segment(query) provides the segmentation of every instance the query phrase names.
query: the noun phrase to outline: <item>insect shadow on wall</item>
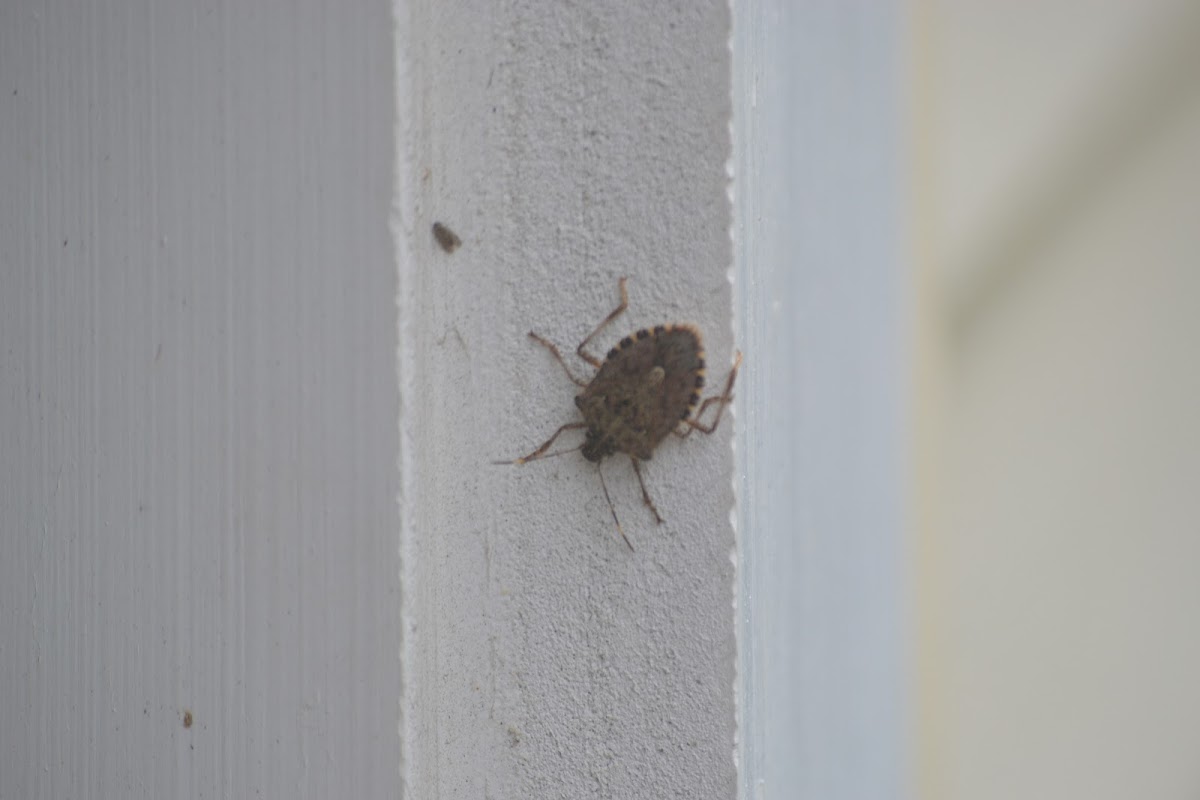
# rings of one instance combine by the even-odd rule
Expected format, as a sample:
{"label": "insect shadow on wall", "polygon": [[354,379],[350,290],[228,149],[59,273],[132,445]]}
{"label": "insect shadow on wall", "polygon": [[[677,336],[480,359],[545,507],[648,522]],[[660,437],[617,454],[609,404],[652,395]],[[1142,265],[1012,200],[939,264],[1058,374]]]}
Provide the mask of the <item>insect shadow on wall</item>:
{"label": "insect shadow on wall", "polygon": [[[686,324],[659,325],[639,330],[621,340],[603,361],[585,350],[591,341],[629,308],[625,277],[619,279],[620,303],[578,346],[575,353],[597,370],[589,382],[573,374],[556,345],[531,330],[527,336],[550,351],[573,382],[583,388],[574,401],[584,420],[564,424],[537,449],[525,456],[496,464],[521,465],[534,460],[580,451],[587,460],[596,463],[603,491],[616,527],[629,549],[634,550],[616,514],[600,467],[603,459],[618,452],[629,456],[641,489],[643,502],[651,510],[657,524],[664,522],[648,493],[639,464],[650,459],[654,450],[669,433],[685,439],[694,429],[710,435],[717,429],[725,407],[733,400],[732,391],[742,356],[738,351],[722,392],[700,401],[700,392],[705,384],[705,365],[701,334],[696,327]],[[546,453],[562,432],[586,428],[584,441],[576,448]],[[705,426],[700,420],[712,405],[718,406],[712,423]]]}

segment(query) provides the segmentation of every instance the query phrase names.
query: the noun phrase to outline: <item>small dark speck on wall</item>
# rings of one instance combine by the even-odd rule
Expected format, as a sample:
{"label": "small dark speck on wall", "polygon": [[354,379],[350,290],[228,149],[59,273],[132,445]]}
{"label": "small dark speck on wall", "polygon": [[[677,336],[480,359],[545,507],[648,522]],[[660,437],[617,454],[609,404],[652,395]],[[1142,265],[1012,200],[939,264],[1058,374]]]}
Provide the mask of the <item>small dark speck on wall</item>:
{"label": "small dark speck on wall", "polygon": [[450,229],[441,222],[435,222],[432,227],[432,232],[434,237],[443,250],[447,253],[453,253],[462,243],[460,238]]}

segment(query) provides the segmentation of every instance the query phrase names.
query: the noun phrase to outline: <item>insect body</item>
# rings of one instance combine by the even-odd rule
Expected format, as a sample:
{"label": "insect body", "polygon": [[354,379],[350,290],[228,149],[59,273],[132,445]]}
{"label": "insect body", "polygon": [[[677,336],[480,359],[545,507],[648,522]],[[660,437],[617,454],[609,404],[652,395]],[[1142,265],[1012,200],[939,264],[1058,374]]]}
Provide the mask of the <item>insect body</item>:
{"label": "insect body", "polygon": [[[709,435],[716,429],[725,406],[734,399],[731,394],[741,357],[739,352],[721,395],[709,397],[700,404],[698,413],[692,418],[704,384],[704,354],[699,330],[689,325],[662,325],[640,330],[624,339],[601,361],[585,349],[589,342],[629,307],[625,278],[619,279],[621,302],[578,347],[576,353],[598,370],[589,382],[574,376],[555,344],[530,331],[529,337],[550,350],[572,381],[584,389],[574,400],[584,420],[561,426],[543,445],[528,455],[502,464],[523,464],[529,461],[574,450],[546,453],[558,436],[567,430],[586,429],[585,440],[578,448],[587,460],[597,463],[616,452],[629,455],[640,485],[644,502],[659,523],[663,522],[646,489],[638,462],[650,459],[655,448],[671,432],[682,438],[696,428]],[[621,526],[600,472],[602,487],[616,526],[628,546],[633,549]],[[709,426],[698,420],[713,403],[718,404],[717,416]]]}

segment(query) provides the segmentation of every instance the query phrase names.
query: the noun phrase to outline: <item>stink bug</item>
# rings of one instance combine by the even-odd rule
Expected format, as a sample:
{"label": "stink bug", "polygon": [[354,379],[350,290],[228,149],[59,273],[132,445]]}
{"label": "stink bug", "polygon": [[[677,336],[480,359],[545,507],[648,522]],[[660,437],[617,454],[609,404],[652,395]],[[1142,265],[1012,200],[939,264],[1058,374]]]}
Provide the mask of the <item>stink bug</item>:
{"label": "stink bug", "polygon": [[[584,389],[574,399],[584,421],[563,424],[546,442],[525,457],[494,463],[520,465],[533,460],[581,450],[585,459],[596,463],[604,494],[619,533],[632,551],[632,546],[617,517],[599,465],[607,456],[620,452],[629,456],[640,485],[644,504],[649,508],[658,524],[664,522],[648,493],[638,464],[651,458],[655,448],[669,433],[684,438],[697,429],[708,435],[716,430],[724,409],[733,399],[732,391],[742,356],[738,352],[722,393],[700,401],[700,392],[704,385],[705,364],[700,331],[691,325],[660,325],[628,335],[601,360],[586,350],[587,344],[628,308],[626,278],[619,279],[620,303],[578,346],[575,353],[597,370],[589,382],[574,376],[556,345],[532,331],[527,336],[550,351],[573,382]],[[546,452],[563,431],[586,429],[584,442],[574,449],[552,453]],[[699,420],[713,403],[719,407],[711,424],[705,426]]]}

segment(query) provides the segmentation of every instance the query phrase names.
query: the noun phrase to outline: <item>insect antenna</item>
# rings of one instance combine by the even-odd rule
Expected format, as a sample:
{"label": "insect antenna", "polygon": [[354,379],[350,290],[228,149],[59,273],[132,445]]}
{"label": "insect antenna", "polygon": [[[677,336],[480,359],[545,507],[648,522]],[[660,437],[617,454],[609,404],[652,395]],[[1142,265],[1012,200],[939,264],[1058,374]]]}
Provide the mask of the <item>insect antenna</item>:
{"label": "insect antenna", "polygon": [[[545,442],[536,450],[528,455],[513,460],[493,461],[492,464],[503,465],[519,465],[545,457],[545,452],[564,431],[586,428],[586,423],[578,422],[563,425]],[[555,452],[549,455],[558,455],[571,452],[582,448],[583,444],[571,450]]]}
{"label": "insect antenna", "polygon": [[539,460],[547,458],[560,456],[579,451],[583,448],[584,444],[578,446],[570,449],[512,460],[490,462],[495,465],[520,465],[533,460]]}
{"label": "insect antenna", "polygon": [[603,476],[602,470],[598,461],[597,468],[603,491],[615,524],[620,534],[631,551],[635,550],[626,535],[618,519],[605,482]]}

